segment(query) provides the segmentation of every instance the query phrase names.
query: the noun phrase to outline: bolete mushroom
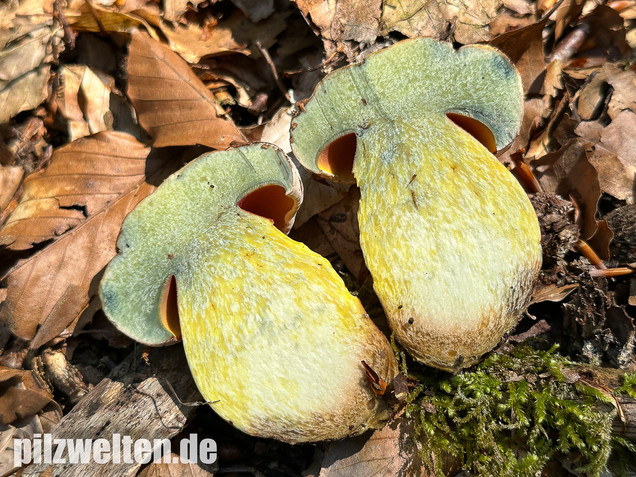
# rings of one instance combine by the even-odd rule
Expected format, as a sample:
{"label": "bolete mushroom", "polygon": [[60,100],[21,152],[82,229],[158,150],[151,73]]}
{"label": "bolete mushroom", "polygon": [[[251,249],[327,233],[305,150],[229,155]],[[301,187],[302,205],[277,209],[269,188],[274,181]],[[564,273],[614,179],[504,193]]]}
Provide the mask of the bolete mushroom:
{"label": "bolete mushroom", "polygon": [[358,299],[352,296],[327,260],[282,233],[290,228],[303,194],[297,171],[287,157],[273,145],[257,144],[204,155],[168,178],[153,194],[141,202],[126,218],[118,242],[119,253],[109,264],[99,287],[104,311],[116,327],[132,338],[148,345],[163,345],[181,337],[190,369],[200,392],[218,414],[243,431],[256,436],[274,438],[291,443],[339,438],[363,432],[367,427],[379,427],[388,416],[386,405],[367,380],[368,365],[382,381],[390,382],[398,370],[390,344],[365,313]]}
{"label": "bolete mushroom", "polygon": [[468,46],[455,51],[450,44],[424,38],[403,41],[369,56],[363,64],[352,65],[333,72],[322,81],[291,124],[292,149],[298,160],[309,170],[330,178],[357,181],[361,194],[358,216],[362,251],[374,282],[374,287],[398,339],[416,360],[452,372],[475,363],[479,357],[493,348],[518,321],[529,300],[541,263],[540,233],[537,218],[523,189],[492,153],[512,141],[521,121],[523,96],[520,77],[508,58],[489,46]]}

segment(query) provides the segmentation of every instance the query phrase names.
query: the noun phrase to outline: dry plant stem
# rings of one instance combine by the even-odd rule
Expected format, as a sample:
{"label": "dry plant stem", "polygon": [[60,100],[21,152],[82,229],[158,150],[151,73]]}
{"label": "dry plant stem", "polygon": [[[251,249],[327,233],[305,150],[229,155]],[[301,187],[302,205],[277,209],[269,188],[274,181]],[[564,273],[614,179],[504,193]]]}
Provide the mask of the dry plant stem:
{"label": "dry plant stem", "polygon": [[543,189],[530,168],[523,160],[520,154],[515,153],[510,156],[514,162],[514,168],[512,171],[524,188],[530,193],[534,193],[541,192]]}
{"label": "dry plant stem", "polygon": [[109,37],[108,33],[104,27],[95,9],[90,0],[87,0],[85,3],[89,8],[95,20],[95,21],[99,28],[101,35],[105,37]]}
{"label": "dry plant stem", "polygon": [[547,18],[549,18],[562,4],[566,0],[558,0],[548,11],[543,14],[537,23],[539,23]]}
{"label": "dry plant stem", "polygon": [[276,69],[276,67],[267,49],[263,47],[261,43],[257,40],[256,45],[266,61],[271,71],[276,84],[278,88],[287,100],[287,101],[291,103],[291,99],[284,86],[281,81]]}
{"label": "dry plant stem", "polygon": [[618,1],[609,2],[607,6],[619,12],[623,12],[622,11],[627,9],[634,4],[633,3],[632,1],[624,0],[616,0]]}
{"label": "dry plant stem", "polygon": [[589,245],[584,241],[579,238],[575,244],[575,247],[582,253],[584,257],[588,259],[593,265],[599,269],[603,270],[607,269],[603,262]]}
{"label": "dry plant stem", "polygon": [[550,62],[555,60],[568,61],[579,50],[586,40],[590,32],[590,28],[589,24],[582,22],[560,42],[554,49],[552,53],[548,56],[547,61]]}
{"label": "dry plant stem", "polygon": [[633,270],[627,267],[619,267],[617,268],[604,269],[592,270],[590,272],[590,276],[595,277],[604,277],[608,278],[613,277],[628,275],[633,273]]}

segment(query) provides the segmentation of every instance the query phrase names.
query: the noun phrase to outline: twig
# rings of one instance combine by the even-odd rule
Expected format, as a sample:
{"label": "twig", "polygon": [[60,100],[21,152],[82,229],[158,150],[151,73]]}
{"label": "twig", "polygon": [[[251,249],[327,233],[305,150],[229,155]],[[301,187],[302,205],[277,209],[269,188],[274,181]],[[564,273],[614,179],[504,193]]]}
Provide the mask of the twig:
{"label": "twig", "polygon": [[584,240],[578,239],[574,245],[582,254],[586,258],[596,267],[599,269],[604,270],[607,268],[603,262],[593,250]]}
{"label": "twig", "polygon": [[522,154],[517,151],[510,156],[514,163],[514,167],[513,172],[517,178],[528,192],[535,193],[542,191],[542,188],[529,166],[523,161]]}
{"label": "twig", "polygon": [[280,91],[291,104],[291,100],[288,93],[283,85],[277,72],[276,67],[269,53],[262,45],[259,41],[256,41],[256,45],[260,52],[263,56],[269,66],[277,86]]}
{"label": "twig", "polygon": [[590,270],[590,276],[595,277],[605,277],[607,278],[628,275],[634,272],[632,269],[627,267],[619,267],[615,268],[605,269]]}
{"label": "twig", "polygon": [[90,0],[86,0],[86,4],[89,8],[94,18],[99,29],[101,34],[104,36],[108,36],[106,31],[95,9]]}

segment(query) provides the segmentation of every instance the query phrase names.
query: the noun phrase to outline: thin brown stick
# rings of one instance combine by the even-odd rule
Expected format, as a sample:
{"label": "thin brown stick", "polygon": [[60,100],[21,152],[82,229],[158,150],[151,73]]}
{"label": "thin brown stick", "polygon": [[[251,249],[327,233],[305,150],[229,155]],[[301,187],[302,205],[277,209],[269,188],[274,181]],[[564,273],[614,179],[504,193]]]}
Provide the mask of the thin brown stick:
{"label": "thin brown stick", "polygon": [[616,268],[592,270],[590,272],[591,277],[608,277],[606,278],[628,275],[634,272],[632,269],[627,267],[618,267]]}
{"label": "thin brown stick", "polygon": [[514,163],[514,168],[512,171],[524,188],[530,193],[536,193],[542,191],[542,188],[529,166],[523,161],[522,154],[518,152],[510,155]]}
{"label": "thin brown stick", "polygon": [[291,99],[289,95],[281,81],[279,76],[275,65],[268,51],[262,45],[259,41],[256,41],[256,45],[260,52],[263,56],[269,66],[277,86],[280,91],[291,104]]}
{"label": "thin brown stick", "polygon": [[590,261],[593,265],[599,269],[604,270],[607,268],[603,262],[593,250],[584,240],[578,239],[574,246],[580,251],[582,255]]}

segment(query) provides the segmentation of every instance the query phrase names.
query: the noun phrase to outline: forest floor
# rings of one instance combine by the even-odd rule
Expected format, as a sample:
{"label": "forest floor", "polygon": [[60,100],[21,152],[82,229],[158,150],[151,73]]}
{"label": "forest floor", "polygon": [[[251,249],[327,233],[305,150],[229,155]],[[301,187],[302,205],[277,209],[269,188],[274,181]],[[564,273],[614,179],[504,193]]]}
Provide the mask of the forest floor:
{"label": "forest floor", "polygon": [[[148,435],[179,440],[193,433],[216,440],[219,459],[212,465],[176,463],[70,468],[54,475],[267,475],[390,475],[444,468],[447,473],[581,475],[598,473],[616,445],[634,456],[628,434],[609,442],[615,418],[630,428],[628,408],[622,409],[620,395],[634,395],[628,376],[635,372],[636,262],[636,6],[633,1],[569,0],[368,0],[295,0],[7,0],[0,5],[0,424],[0,475],[36,475],[47,467],[35,463],[19,470],[14,466],[12,440],[45,433],[96,438],[95,426],[124,434],[131,421]],[[401,40],[423,36],[450,42],[456,47],[477,42],[493,45],[510,57],[521,75],[525,95],[523,123],[515,140],[496,155],[529,193],[542,229],[543,268],[530,306],[518,326],[482,364],[455,377],[403,360],[410,397],[396,408],[399,418],[382,431],[334,443],[292,446],[243,434],[215,415],[209,406],[189,406],[181,402],[201,400],[185,367],[180,344],[167,351],[147,351],[115,329],[101,310],[97,288],[105,266],[116,253],[116,240],[126,214],[173,172],[205,152],[248,142],[271,142],[290,153],[289,127],[294,103],[310,97],[317,83],[328,73]],[[388,328],[359,245],[357,215],[359,189],[321,179],[301,170],[305,196],[291,235],[328,259],[382,330]],[[468,408],[461,408],[466,421],[433,418],[442,402],[455,406],[439,397],[445,387],[460,395],[480,372],[500,377],[497,387],[516,421],[508,424],[509,441],[490,440],[470,445],[448,438],[448,459],[421,441],[437,433],[491,432]],[[610,406],[604,430],[597,437],[559,434],[570,418],[545,428],[545,440],[523,448],[524,432],[539,425],[537,396],[547,389],[566,393],[556,406],[579,399],[560,387],[564,382]],[[533,413],[525,424],[511,398],[521,381],[528,384]],[[166,412],[167,427],[149,409],[153,406]],[[612,473],[630,472],[623,462],[609,465]],[[583,397],[586,415],[597,405]]]}

